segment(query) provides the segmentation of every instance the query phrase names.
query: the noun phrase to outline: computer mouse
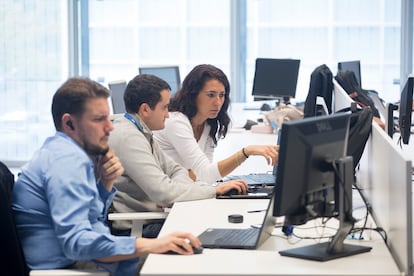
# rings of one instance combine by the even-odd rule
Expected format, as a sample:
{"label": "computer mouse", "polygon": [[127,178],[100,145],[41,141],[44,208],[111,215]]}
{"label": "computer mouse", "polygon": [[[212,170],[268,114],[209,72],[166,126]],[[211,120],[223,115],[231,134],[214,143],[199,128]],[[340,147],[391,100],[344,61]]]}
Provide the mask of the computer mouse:
{"label": "computer mouse", "polygon": [[192,247],[194,254],[201,254],[203,252],[204,248],[202,246],[198,247],[196,247],[192,246]]}
{"label": "computer mouse", "polygon": [[260,108],[261,111],[268,111],[272,110],[271,106],[269,104],[265,103],[264,102]]}
{"label": "computer mouse", "polygon": [[243,127],[244,128],[247,130],[250,130],[253,125],[256,125],[259,124],[255,121],[248,119]]}
{"label": "computer mouse", "polygon": [[[203,252],[204,248],[202,246],[198,247],[196,247],[191,244],[191,246],[193,250],[194,254],[201,254]],[[166,254],[176,255],[180,255],[177,252],[170,250],[171,251],[167,251]]]}
{"label": "computer mouse", "polygon": [[227,196],[238,195],[239,193],[239,191],[237,189],[233,188],[234,189],[231,189],[222,195]]}

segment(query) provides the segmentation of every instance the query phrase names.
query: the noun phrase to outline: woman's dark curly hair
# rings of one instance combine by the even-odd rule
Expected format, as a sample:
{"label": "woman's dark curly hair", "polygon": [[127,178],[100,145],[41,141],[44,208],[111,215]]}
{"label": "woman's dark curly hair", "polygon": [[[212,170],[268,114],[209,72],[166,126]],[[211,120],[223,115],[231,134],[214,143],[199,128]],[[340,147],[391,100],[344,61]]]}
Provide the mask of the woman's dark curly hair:
{"label": "woman's dark curly hair", "polygon": [[177,111],[186,115],[191,120],[198,112],[196,100],[198,95],[203,88],[206,82],[213,79],[220,81],[224,85],[225,91],[225,99],[221,109],[215,119],[207,119],[207,124],[211,127],[209,135],[213,140],[216,145],[218,140],[226,136],[230,122],[230,118],[227,112],[230,104],[230,85],[226,75],[225,75],[221,69],[209,64],[202,64],[194,67],[191,71],[185,78],[183,81],[182,86],[173,97],[170,101],[169,110],[172,111]]}

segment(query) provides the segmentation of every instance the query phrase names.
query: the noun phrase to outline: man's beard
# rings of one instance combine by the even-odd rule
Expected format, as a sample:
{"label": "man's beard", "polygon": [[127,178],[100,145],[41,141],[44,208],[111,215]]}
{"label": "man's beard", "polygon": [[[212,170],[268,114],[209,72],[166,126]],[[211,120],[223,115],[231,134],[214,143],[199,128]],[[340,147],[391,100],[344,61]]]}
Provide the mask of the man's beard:
{"label": "man's beard", "polygon": [[108,146],[104,147],[99,147],[101,146],[94,145],[87,143],[85,143],[84,148],[87,153],[92,156],[103,155],[105,155],[109,148]]}

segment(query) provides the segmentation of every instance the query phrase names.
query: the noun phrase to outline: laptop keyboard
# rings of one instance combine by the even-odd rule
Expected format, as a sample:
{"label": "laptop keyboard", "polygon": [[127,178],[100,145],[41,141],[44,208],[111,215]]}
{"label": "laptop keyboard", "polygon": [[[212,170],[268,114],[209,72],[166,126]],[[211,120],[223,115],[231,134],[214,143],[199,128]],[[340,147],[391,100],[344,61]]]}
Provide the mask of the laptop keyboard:
{"label": "laptop keyboard", "polygon": [[274,176],[270,174],[249,174],[251,175],[246,175],[245,178],[246,178],[248,183],[255,183],[259,185],[265,183],[269,183],[269,180],[273,180],[274,182]]}
{"label": "laptop keyboard", "polygon": [[[261,230],[253,228],[248,229],[223,229],[226,231],[214,230],[212,231],[215,232],[213,237],[210,236],[214,233],[208,233],[210,241],[212,239],[220,242],[220,244],[224,244],[227,246],[239,246],[255,244],[257,239],[257,236]],[[201,234],[199,237],[201,242],[203,243],[203,238]]]}
{"label": "laptop keyboard", "polygon": [[256,174],[240,175],[230,176],[229,179],[242,179],[249,185],[261,185],[265,184],[269,185],[270,184],[275,183],[275,176],[272,174],[263,173],[260,173]]}
{"label": "laptop keyboard", "polygon": [[228,243],[236,245],[246,243],[244,242],[250,243],[251,240],[255,241],[257,239],[258,229],[252,229],[234,229],[230,232],[223,236],[222,238],[226,240]]}

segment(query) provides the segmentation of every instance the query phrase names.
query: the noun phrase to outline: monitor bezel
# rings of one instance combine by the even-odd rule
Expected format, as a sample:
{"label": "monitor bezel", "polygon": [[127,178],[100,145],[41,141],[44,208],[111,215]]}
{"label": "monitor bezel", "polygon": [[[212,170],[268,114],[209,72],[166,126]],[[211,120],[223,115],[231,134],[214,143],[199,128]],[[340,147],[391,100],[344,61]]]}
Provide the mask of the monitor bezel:
{"label": "monitor bezel", "polygon": [[399,118],[398,120],[400,133],[403,144],[409,144],[410,137],[411,133],[412,116],[413,100],[414,76],[409,76],[406,81],[400,95],[399,112]]}

